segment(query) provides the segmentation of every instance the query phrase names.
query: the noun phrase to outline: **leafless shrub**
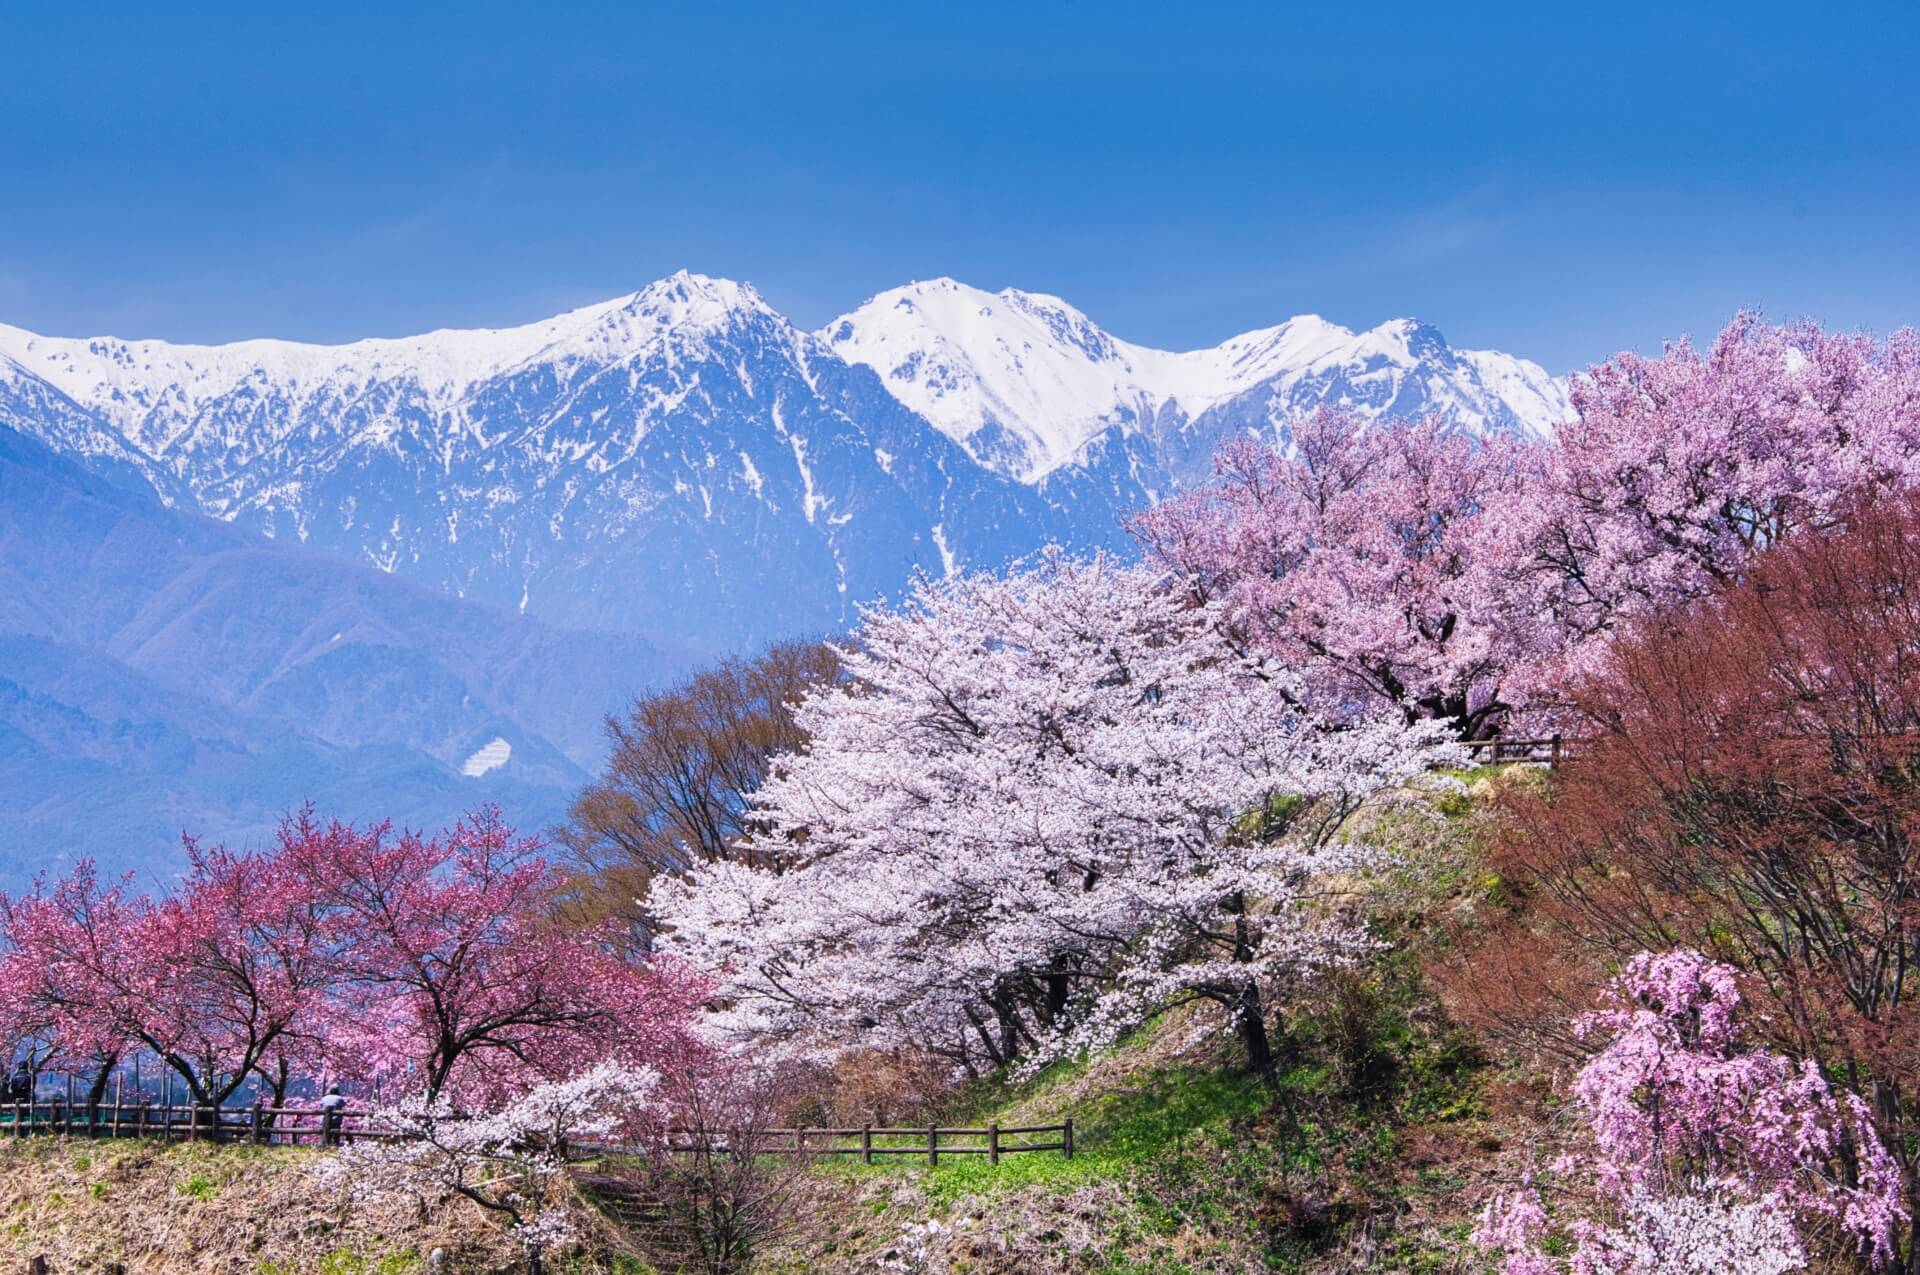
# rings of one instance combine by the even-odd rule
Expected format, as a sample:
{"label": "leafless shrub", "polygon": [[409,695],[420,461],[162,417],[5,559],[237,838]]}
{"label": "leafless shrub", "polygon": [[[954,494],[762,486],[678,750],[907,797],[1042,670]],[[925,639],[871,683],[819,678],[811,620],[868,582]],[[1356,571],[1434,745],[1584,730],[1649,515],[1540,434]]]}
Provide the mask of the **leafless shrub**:
{"label": "leafless shrub", "polygon": [[672,1096],[679,1124],[663,1141],[664,1146],[629,1171],[636,1184],[660,1210],[653,1240],[667,1257],[710,1275],[735,1275],[748,1269],[756,1254],[790,1236],[800,1222],[793,1204],[794,1190],[806,1168],[805,1156],[779,1152],[792,1144],[782,1122],[789,1098],[783,1076],[743,1068],[728,1074],[680,1082]]}

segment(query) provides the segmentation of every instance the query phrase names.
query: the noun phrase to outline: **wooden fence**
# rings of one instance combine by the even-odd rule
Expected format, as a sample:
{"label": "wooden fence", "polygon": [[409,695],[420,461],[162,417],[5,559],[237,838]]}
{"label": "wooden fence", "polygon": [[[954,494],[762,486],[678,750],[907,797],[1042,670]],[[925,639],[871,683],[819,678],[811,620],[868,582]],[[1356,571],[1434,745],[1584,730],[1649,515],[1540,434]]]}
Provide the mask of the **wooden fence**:
{"label": "wooden fence", "polygon": [[[1782,734],[1773,736],[1768,745],[1777,756],[1823,764],[1863,759],[1872,764],[1920,765],[1920,733],[1865,730],[1855,734]],[[1539,738],[1499,738],[1461,742],[1474,761],[1487,764],[1531,764],[1552,768],[1589,750],[1591,740],[1557,734]]]}
{"label": "wooden fence", "polygon": [[[343,1142],[400,1140],[411,1136],[405,1131],[373,1124],[371,1112],[342,1110],[331,1127],[319,1107],[169,1105],[149,1103],[68,1104],[57,1098],[49,1102],[0,1104],[0,1138],[56,1135],[77,1138],[149,1138],[270,1145],[338,1145]],[[923,1157],[936,1166],[942,1157],[983,1155],[996,1166],[1004,1155],[1058,1151],[1070,1160],[1074,1153],[1074,1125],[1070,1118],[1060,1124],[1026,1126],[781,1128],[729,1134],[686,1128],[669,1129],[664,1147],[670,1154],[728,1150],[729,1138],[750,1137],[754,1154],[857,1157],[870,1165],[877,1157],[904,1156]],[[591,1156],[642,1154],[647,1148],[584,1142],[577,1149]]]}
{"label": "wooden fence", "polygon": [[372,1126],[367,1112],[340,1111],[335,1127],[329,1129],[324,1111],[317,1107],[172,1105],[149,1102],[107,1102],[91,1107],[84,1103],[69,1104],[58,1100],[0,1104],[0,1138],[55,1134],[83,1139],[128,1137],[271,1144],[323,1143],[332,1134],[355,1139],[389,1140],[403,1136],[400,1131]]}
{"label": "wooden fence", "polygon": [[1498,738],[1463,742],[1474,762],[1482,764],[1530,764],[1554,768],[1578,750],[1579,741],[1555,734],[1544,738]]}
{"label": "wooden fence", "polygon": [[[1002,1126],[996,1123],[974,1128],[916,1127],[880,1127],[764,1129],[753,1134],[757,1153],[816,1156],[859,1156],[863,1163],[873,1163],[875,1157],[894,1156],[925,1157],[930,1165],[937,1165],[943,1156],[984,1155],[994,1165],[1006,1154],[1058,1151],[1070,1160],[1074,1154],[1074,1126],[1070,1117],[1058,1125]],[[666,1149],[676,1152],[712,1150],[713,1143],[698,1130],[670,1129]]]}

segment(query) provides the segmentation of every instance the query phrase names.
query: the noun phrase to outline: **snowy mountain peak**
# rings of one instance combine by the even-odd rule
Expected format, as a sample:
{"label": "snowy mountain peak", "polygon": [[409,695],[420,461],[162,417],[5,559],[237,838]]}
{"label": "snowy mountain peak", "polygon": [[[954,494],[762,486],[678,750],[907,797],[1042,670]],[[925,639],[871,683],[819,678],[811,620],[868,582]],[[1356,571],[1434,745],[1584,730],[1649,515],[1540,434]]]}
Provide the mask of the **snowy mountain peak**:
{"label": "snowy mountain peak", "polygon": [[723,328],[744,318],[764,318],[785,322],[750,284],[682,270],[655,282],[615,304],[620,312],[650,317],[660,326],[686,330]]}
{"label": "snowy mountain peak", "polygon": [[245,393],[269,400],[299,401],[318,395],[352,396],[373,383],[404,383],[433,403],[450,403],[481,383],[533,363],[570,359],[607,364],[645,351],[668,339],[695,340],[753,321],[785,323],[749,285],[682,271],[629,295],[580,307],[549,319],[508,328],[442,329],[411,337],[367,339],[337,346],[264,339],[209,346],[111,337],[57,338],[0,325],[0,365],[10,360],[84,406],[101,412],[157,452],[174,442],[174,431],[153,428],[155,415],[185,419],[209,403]]}
{"label": "snowy mountain peak", "polygon": [[1503,354],[1454,351],[1435,327],[1412,318],[1393,319],[1361,334],[1312,314],[1237,336],[1209,349],[1175,352],[1134,345],[1114,337],[1060,298],[1010,289],[993,294],[944,278],[884,291],[819,333],[843,359],[872,367],[891,393],[996,472],[1029,484],[1076,460],[1090,441],[1117,427],[1123,437],[1185,430],[1211,412],[1248,416],[1247,425],[1270,426],[1272,417],[1326,401],[1350,403],[1376,415],[1408,416],[1435,410],[1476,431],[1542,435],[1568,412],[1564,387],[1536,365]]}
{"label": "snowy mountain peak", "polygon": [[1447,351],[1448,345],[1438,328],[1414,318],[1409,317],[1390,320],[1371,331],[1368,335],[1377,338],[1384,344],[1390,343],[1411,358],[1433,357]]}
{"label": "snowy mountain peak", "polygon": [[1059,297],[1010,289],[994,294],[943,277],[882,292],[819,333],[843,359],[873,367],[894,397],[929,420],[986,466],[1023,481],[1033,481],[1070,459],[1091,436],[1146,409],[1128,349]]}

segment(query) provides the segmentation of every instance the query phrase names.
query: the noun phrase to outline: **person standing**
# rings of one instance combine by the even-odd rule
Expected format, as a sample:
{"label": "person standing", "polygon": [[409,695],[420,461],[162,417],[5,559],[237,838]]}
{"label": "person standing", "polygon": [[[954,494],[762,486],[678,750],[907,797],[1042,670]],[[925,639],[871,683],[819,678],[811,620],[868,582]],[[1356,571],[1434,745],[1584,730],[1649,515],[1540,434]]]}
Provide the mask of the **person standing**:
{"label": "person standing", "polygon": [[329,1086],[319,1102],[322,1115],[322,1142],[324,1146],[338,1146],[341,1139],[341,1129],[346,1099],[341,1093],[338,1083]]}

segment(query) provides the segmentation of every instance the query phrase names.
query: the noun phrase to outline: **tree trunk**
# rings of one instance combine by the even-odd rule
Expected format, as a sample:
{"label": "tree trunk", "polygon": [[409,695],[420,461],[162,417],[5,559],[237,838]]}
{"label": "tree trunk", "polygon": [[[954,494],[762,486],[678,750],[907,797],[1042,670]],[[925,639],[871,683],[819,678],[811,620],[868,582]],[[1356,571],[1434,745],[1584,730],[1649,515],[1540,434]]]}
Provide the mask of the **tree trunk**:
{"label": "tree trunk", "polygon": [[118,1060],[116,1056],[103,1061],[97,1070],[86,1094],[86,1108],[90,1134],[99,1121],[98,1113]]}
{"label": "tree trunk", "polygon": [[1248,1069],[1254,1074],[1271,1083],[1275,1080],[1276,1059],[1264,1019],[1264,1006],[1257,986],[1249,982],[1240,991],[1232,1008],[1236,1017],[1238,1032],[1247,1054]]}
{"label": "tree trunk", "polygon": [[[987,1023],[976,1010],[970,1001],[963,1006],[965,1013],[981,1042],[991,1065],[995,1068],[1004,1066],[1008,1059],[1000,1051]],[[965,1047],[964,1037],[962,1043],[963,1052],[970,1053]]]}
{"label": "tree trunk", "polygon": [[1010,1064],[1020,1053],[1022,1041],[1022,1029],[1018,1016],[1018,1001],[1004,988],[995,998],[994,1006],[999,1034],[999,1047],[1003,1060]]}
{"label": "tree trunk", "polygon": [[1066,968],[1067,962],[1065,957],[1056,957],[1052,963],[1054,969],[1045,976],[1044,1014],[1047,1025],[1051,1028],[1066,1011],[1070,990],[1070,983]]}

